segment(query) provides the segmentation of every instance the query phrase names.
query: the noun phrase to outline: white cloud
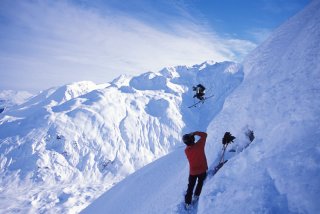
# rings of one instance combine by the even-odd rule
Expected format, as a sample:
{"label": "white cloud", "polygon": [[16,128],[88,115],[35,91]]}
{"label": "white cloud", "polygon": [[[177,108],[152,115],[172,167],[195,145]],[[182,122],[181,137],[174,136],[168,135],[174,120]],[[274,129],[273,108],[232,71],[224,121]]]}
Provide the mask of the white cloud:
{"label": "white cloud", "polygon": [[170,30],[158,27],[150,22],[135,19],[124,13],[118,13],[106,8],[106,12],[102,14],[91,8],[85,8],[71,3],[56,1],[23,1],[11,3],[5,0],[1,4],[0,14],[10,20],[0,25],[6,33],[0,33],[2,40],[0,54],[0,59],[2,76],[0,84],[3,88],[14,89],[44,89],[52,86],[80,80],[91,80],[98,83],[107,82],[122,74],[136,74],[151,70],[156,71],[166,66],[175,65],[188,65],[197,64],[207,60],[221,61],[239,59],[256,45],[248,41],[227,39],[221,38],[214,33],[191,21],[189,17],[181,21],[170,22]]}

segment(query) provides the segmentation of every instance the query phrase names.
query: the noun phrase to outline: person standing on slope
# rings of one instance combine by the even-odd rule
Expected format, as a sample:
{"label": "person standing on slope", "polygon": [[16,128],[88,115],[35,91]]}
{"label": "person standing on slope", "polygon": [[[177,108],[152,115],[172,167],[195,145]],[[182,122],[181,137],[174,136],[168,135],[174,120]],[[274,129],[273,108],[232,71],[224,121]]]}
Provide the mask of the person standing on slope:
{"label": "person standing on slope", "polygon": [[[208,134],[204,132],[198,131],[183,135],[183,141],[186,145],[185,153],[189,162],[189,166],[190,168],[189,173],[188,184],[188,188],[185,197],[185,205],[188,209],[192,200],[193,191],[197,180],[198,182],[194,194],[194,200],[198,200],[202,189],[203,183],[207,175],[207,171],[208,167],[205,152],[205,146],[207,135]],[[201,138],[195,143],[195,136],[199,136]]]}

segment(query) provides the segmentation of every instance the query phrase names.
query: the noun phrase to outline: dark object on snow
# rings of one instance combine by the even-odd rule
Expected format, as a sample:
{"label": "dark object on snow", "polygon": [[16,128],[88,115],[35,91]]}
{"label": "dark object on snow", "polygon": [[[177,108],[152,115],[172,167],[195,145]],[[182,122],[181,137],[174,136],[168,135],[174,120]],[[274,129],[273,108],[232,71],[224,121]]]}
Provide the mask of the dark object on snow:
{"label": "dark object on snow", "polygon": [[246,133],[246,135],[249,139],[251,143],[255,138],[254,133],[252,130],[248,130]]}
{"label": "dark object on snow", "polygon": [[[223,147],[221,156],[219,162],[213,169],[213,170],[208,171],[210,172],[208,173],[213,176],[214,175],[217,173],[228,160],[224,160],[224,155],[228,145],[230,144],[227,143],[222,145],[224,146]],[[231,141],[236,138],[234,137],[229,133],[231,132],[226,132],[224,138],[222,139],[227,139],[228,137],[228,135],[230,139],[232,139]],[[225,137],[226,135],[227,137]],[[231,138],[230,137],[231,135]]]}
{"label": "dark object on snow", "polygon": [[198,86],[193,86],[193,91],[197,92],[196,93],[193,97],[194,98],[196,97],[200,100],[204,100],[205,98],[204,99],[205,92],[204,92],[206,88],[202,85],[200,84],[196,85]]}
{"label": "dark object on snow", "polygon": [[56,138],[57,140],[61,140],[63,137],[63,135],[57,135]]}
{"label": "dark object on snow", "polygon": [[6,108],[0,108],[0,113],[2,113],[5,109]]}
{"label": "dark object on snow", "polygon": [[230,144],[228,143],[234,142],[232,141],[236,138],[233,136],[232,136],[230,132],[225,132],[224,136],[222,140],[222,144],[225,145]]}
{"label": "dark object on snow", "polygon": [[188,146],[189,146],[195,143],[195,139],[194,135],[190,133],[191,134],[187,134],[183,135],[183,138],[182,139],[184,143]]}
{"label": "dark object on snow", "polygon": [[229,160],[225,160],[222,162],[218,163],[217,167],[216,165],[215,167],[210,174],[213,176],[214,175],[218,172],[221,167],[222,169],[222,166]]}

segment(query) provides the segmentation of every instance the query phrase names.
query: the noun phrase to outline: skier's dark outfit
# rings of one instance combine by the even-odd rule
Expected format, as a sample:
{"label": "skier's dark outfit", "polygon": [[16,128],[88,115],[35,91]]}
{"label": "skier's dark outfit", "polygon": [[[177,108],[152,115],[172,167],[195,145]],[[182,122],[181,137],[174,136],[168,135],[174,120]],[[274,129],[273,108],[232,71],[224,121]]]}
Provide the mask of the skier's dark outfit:
{"label": "skier's dark outfit", "polygon": [[197,92],[196,93],[193,97],[194,98],[196,97],[200,100],[204,100],[205,98],[204,99],[205,92],[204,92],[206,88],[202,85],[200,84],[199,84],[195,87],[193,87],[193,91]]}
{"label": "skier's dark outfit", "polygon": [[[204,179],[205,180],[207,172],[208,167],[204,149],[206,141],[207,133],[203,132],[192,132],[194,133],[187,134],[183,136],[183,140],[184,142],[187,146],[185,150],[185,153],[189,162],[190,169],[188,182],[189,180],[187,192],[185,196],[185,203],[187,204],[191,204],[193,191],[195,184],[198,178],[198,182],[194,194],[195,196],[199,196],[201,193]],[[195,144],[194,142],[194,135],[200,136],[200,138]]]}

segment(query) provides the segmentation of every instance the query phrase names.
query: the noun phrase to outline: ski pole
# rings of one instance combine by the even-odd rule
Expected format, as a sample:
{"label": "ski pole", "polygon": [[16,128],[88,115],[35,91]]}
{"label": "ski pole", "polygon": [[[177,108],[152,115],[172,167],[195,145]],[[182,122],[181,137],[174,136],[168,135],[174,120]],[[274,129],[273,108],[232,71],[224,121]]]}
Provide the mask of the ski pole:
{"label": "ski pole", "polygon": [[221,156],[221,158],[219,162],[220,163],[224,162],[224,156],[226,149],[228,145],[229,144],[224,144],[223,147],[223,152]]}

